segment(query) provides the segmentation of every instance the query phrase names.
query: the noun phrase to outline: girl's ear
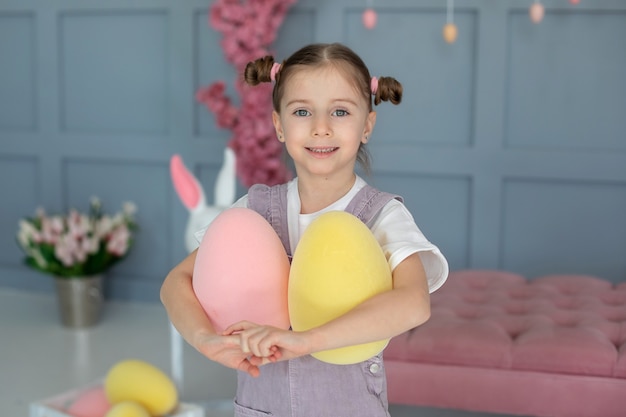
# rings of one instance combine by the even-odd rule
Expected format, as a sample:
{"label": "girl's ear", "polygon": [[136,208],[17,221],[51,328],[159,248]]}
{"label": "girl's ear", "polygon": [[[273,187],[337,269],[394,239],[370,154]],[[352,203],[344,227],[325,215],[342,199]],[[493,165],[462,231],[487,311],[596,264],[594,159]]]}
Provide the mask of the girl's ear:
{"label": "girl's ear", "polygon": [[272,112],[272,117],[273,125],[274,125],[277,137],[280,142],[284,142],[284,136],[282,126],[280,119],[280,115],[275,111]]}
{"label": "girl's ear", "polygon": [[371,111],[368,115],[365,124],[363,135],[361,142],[366,144],[369,140],[373,131],[376,121],[376,113],[375,111]]}

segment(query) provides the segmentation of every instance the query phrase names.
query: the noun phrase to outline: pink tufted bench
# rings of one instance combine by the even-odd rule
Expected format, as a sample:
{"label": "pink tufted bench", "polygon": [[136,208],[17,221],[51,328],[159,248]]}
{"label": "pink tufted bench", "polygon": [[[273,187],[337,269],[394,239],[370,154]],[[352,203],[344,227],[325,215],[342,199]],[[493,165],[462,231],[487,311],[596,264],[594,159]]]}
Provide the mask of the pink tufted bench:
{"label": "pink tufted bench", "polygon": [[431,319],[423,325],[393,339],[385,351],[389,400],[393,403],[534,416],[575,417],[626,417],[626,282],[618,285],[595,277],[576,275],[554,275],[528,280],[517,274],[498,271],[467,270],[451,273],[445,285],[431,296],[432,310]]}

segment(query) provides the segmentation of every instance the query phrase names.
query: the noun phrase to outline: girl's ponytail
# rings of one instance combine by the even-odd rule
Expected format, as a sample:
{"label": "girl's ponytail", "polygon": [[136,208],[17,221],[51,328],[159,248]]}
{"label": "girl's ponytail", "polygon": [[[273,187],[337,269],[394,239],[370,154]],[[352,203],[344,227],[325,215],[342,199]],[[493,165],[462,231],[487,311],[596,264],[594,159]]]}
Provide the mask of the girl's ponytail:
{"label": "girl's ponytail", "polygon": [[389,101],[393,104],[396,105],[400,103],[402,98],[403,88],[400,82],[392,77],[378,77],[377,80],[377,87],[371,91],[374,96],[374,104],[377,105],[382,101]]}
{"label": "girl's ponytail", "polygon": [[250,85],[255,86],[263,82],[272,82],[271,76],[272,68],[275,62],[273,57],[268,55],[264,57],[248,63],[244,71],[244,79],[246,83]]}

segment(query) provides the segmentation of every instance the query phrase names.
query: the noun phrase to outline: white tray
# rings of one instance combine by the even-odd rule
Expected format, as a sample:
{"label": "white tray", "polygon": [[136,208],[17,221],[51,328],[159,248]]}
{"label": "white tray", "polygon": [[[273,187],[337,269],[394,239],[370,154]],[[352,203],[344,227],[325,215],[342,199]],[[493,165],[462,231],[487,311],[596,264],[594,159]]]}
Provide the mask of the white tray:
{"label": "white tray", "polygon": [[[49,398],[31,403],[29,407],[29,417],[73,417],[70,415],[62,411],[84,392],[90,389],[102,384],[102,381],[96,381],[91,384],[62,393]],[[205,410],[200,406],[181,402],[176,409],[168,417],[205,417]]]}

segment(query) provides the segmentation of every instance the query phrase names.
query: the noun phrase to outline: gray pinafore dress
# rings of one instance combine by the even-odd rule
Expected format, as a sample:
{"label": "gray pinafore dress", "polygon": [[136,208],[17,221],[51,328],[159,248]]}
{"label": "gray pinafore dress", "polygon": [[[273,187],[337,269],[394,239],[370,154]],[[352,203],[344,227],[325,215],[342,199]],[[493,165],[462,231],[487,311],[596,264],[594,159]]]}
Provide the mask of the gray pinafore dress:
{"label": "gray pinafore dress", "polygon": [[[318,360],[309,355],[291,360],[274,363],[262,366],[260,376],[256,378],[238,370],[238,384],[235,402],[235,417],[254,417],[267,416],[290,417],[389,417],[387,396],[386,377],[381,353],[363,362],[349,365],[339,365],[329,364]],[[248,192],[248,206],[266,218],[276,231],[284,246],[290,259],[291,255],[287,225],[287,184],[275,186],[255,185]],[[344,210],[360,218],[368,227],[387,202],[394,198],[403,201],[400,197],[379,191],[366,184]]]}

